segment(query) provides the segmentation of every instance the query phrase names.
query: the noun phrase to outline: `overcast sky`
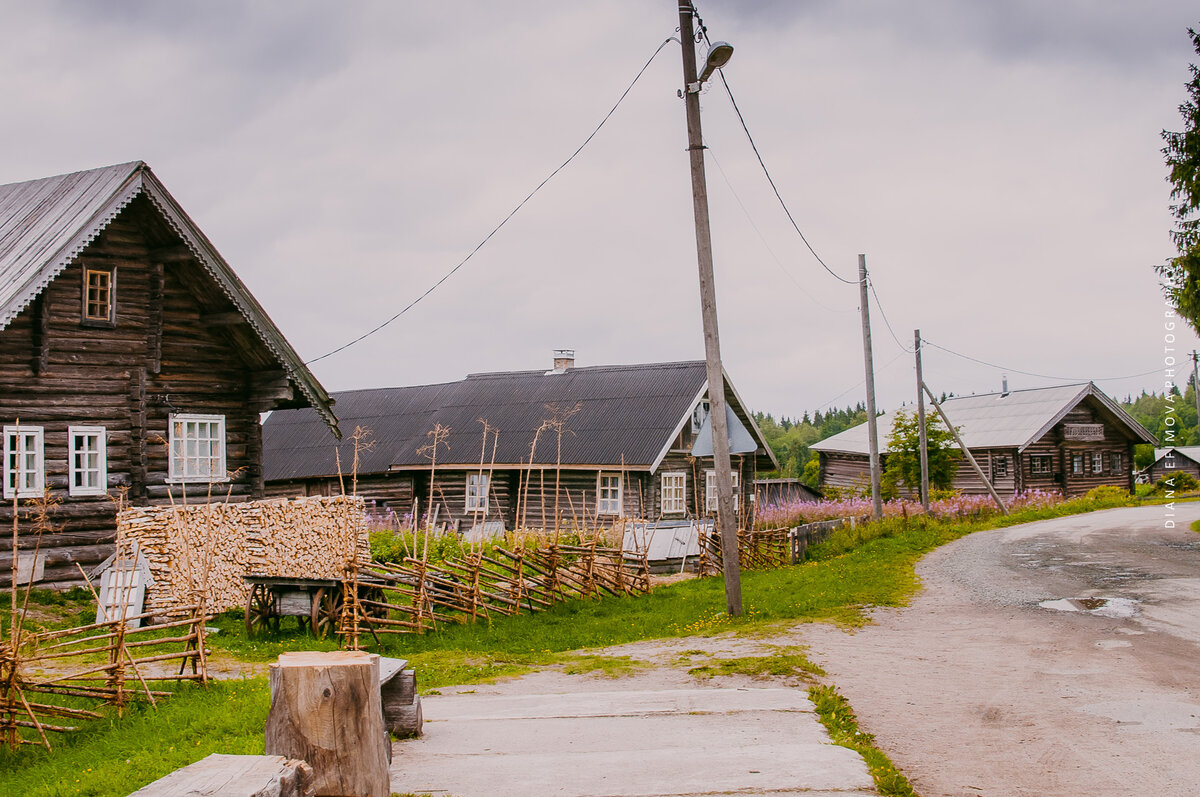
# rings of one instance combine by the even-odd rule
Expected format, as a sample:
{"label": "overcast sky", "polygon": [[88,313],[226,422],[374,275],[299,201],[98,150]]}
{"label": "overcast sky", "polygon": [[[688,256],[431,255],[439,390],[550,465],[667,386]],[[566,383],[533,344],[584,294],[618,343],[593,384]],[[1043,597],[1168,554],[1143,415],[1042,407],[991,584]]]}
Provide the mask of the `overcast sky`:
{"label": "overcast sky", "polygon": [[[80,2],[5,2],[0,41],[0,182],[13,182],[137,159],[144,159],[231,264],[305,360],[323,355],[395,314],[454,267],[541,181],[579,146],[678,22],[675,0],[508,0],[501,2]],[[711,35],[737,48],[724,73],[769,169],[807,239],[832,269],[852,278],[864,253],[890,325],[906,346],[917,326],[931,342],[1012,369],[1073,379],[1119,377],[1163,368],[1163,304],[1152,267],[1172,254],[1161,129],[1178,129],[1192,52],[1185,29],[1200,23],[1194,3],[1172,0],[1138,2],[833,2],[708,0],[697,4]],[[597,137],[454,276],[384,331],[311,367],[329,390],[452,381],[472,372],[548,367],[554,348],[575,348],[579,366],[703,358],[679,48],[673,41],[662,50]],[[787,415],[863,399],[857,288],[830,277],[801,243],[772,194],[718,80],[702,96],[722,344],[726,369],[751,408]],[[913,366],[872,306],[880,407],[891,408],[913,397]],[[961,394],[999,389],[1002,371],[927,349],[925,375],[934,390]],[[1099,385],[1117,397],[1163,386],[1162,373]],[[1056,383],[1011,371],[1013,388]],[[1200,344],[1186,332],[1174,344],[1182,353]]]}

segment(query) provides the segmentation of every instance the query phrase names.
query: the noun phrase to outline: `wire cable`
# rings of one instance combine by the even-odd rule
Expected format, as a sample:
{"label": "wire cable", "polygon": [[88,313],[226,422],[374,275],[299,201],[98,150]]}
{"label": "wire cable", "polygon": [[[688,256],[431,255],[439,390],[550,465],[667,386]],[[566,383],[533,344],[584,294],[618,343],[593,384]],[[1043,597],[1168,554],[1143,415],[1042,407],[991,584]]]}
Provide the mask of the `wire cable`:
{"label": "wire cable", "polygon": [[815,305],[833,314],[843,314],[857,312],[853,309],[846,309],[840,310],[830,307],[819,300],[803,286],[801,282],[784,265],[782,261],[769,244],[735,189],[711,146],[706,144],[706,150],[712,158],[726,185],[748,221],[762,242],[765,248],[779,268],[796,286],[798,290],[811,300]]}
{"label": "wire cable", "polygon": [[922,343],[963,359],[1003,371],[1039,378],[1068,382],[1097,382],[1118,381],[1146,376],[1157,373],[1161,373],[1162,368],[1156,368],[1142,373],[1102,378],[1067,377],[1035,373],[1013,368],[1009,368],[954,351],[922,337]]}
{"label": "wire cable", "polygon": [[514,217],[519,210],[551,180],[577,157],[580,153],[593,139],[622,103],[661,51],[675,37],[668,37],[656,49],[622,93],[615,103],[592,132],[567,159],[546,177],[508,213],[501,222],[486,235],[460,262],[447,272],[423,293],[390,318],[358,337],[322,355],[307,361],[307,366],[341,352],[377,333],[398,319],[438,288],[457,272]]}
{"label": "wire cable", "polygon": [[889,321],[876,291],[873,281],[868,274],[868,286],[872,295],[874,296],[877,308],[891,336],[898,346],[906,353],[911,354],[915,352],[915,348],[905,346],[896,334]]}
{"label": "wire cable", "polygon": [[[864,378],[824,403],[819,405],[815,409],[818,411],[830,406],[836,401],[855,390],[865,385],[865,376]],[[889,368],[905,355],[903,353],[898,354],[882,366],[876,369],[877,374]]]}

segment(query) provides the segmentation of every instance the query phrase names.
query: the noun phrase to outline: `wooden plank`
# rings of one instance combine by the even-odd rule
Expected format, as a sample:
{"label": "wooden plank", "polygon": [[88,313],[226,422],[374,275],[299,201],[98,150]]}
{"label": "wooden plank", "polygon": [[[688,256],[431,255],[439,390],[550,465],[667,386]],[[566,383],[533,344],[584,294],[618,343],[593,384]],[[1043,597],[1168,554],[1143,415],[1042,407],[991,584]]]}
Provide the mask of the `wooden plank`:
{"label": "wooden plank", "polygon": [[303,761],[276,755],[239,755],[213,754],[201,760],[168,775],[132,793],[129,797],[175,797],[179,795],[193,795],[197,797],[307,797],[311,795],[314,778],[312,768]]}

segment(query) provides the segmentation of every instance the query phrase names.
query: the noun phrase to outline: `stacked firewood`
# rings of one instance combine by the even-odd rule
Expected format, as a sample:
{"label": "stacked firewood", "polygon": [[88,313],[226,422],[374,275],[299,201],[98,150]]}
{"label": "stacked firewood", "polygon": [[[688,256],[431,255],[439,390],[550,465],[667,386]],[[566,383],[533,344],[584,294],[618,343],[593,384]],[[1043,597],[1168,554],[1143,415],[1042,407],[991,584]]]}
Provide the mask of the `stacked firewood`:
{"label": "stacked firewood", "polygon": [[145,607],[149,611],[159,611],[202,600],[208,611],[218,612],[245,604],[249,588],[244,578],[248,575],[314,578],[341,578],[347,562],[367,563],[370,559],[364,502],[360,497],[338,496],[228,503],[126,508],[118,516],[118,538],[122,545],[136,541],[150,568],[154,582],[146,587]]}

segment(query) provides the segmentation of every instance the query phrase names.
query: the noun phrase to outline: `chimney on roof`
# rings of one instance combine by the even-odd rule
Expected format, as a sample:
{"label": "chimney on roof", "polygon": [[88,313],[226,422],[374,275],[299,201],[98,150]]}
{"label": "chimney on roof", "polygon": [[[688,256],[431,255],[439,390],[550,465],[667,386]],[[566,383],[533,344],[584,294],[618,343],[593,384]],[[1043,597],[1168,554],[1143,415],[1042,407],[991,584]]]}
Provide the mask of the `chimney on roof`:
{"label": "chimney on roof", "polygon": [[1008,396],[1010,392],[1009,390],[1007,373],[1002,376],[1002,387],[1001,396],[1004,397]]}
{"label": "chimney on roof", "polygon": [[575,353],[574,349],[555,349],[554,353],[552,373],[562,373],[574,367]]}

